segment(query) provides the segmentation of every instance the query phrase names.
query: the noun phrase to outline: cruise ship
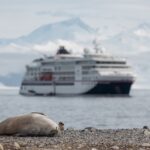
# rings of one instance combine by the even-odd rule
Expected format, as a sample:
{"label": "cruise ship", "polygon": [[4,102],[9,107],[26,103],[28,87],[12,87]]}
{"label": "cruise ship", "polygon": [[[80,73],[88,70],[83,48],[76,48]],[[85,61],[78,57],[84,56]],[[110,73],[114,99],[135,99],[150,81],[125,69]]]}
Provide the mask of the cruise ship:
{"label": "cruise ship", "polygon": [[26,72],[20,88],[20,94],[27,95],[66,95],[89,94],[113,95],[129,95],[130,93],[131,87],[134,81],[134,76],[131,67],[127,63],[125,59],[121,59],[104,53],[105,52],[100,52],[96,51],[92,54],[85,51],[84,55],[77,55],[71,54],[64,46],[60,46],[55,56],[45,57],[33,60],[32,63],[26,66]]}

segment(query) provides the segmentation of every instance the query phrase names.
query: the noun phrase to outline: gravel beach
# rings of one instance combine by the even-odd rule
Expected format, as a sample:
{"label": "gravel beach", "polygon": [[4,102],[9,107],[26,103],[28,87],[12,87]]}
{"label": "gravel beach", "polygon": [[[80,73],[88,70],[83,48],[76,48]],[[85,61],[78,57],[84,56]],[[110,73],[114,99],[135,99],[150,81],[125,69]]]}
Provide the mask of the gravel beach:
{"label": "gravel beach", "polygon": [[83,130],[79,130],[69,129],[64,131],[61,135],[54,137],[24,137],[4,136],[0,136],[0,150],[20,150],[18,149],[25,150],[105,150],[109,149],[116,150],[139,150],[150,149],[150,131],[147,129],[119,129],[115,130],[111,129],[101,130],[93,128],[86,128]]}

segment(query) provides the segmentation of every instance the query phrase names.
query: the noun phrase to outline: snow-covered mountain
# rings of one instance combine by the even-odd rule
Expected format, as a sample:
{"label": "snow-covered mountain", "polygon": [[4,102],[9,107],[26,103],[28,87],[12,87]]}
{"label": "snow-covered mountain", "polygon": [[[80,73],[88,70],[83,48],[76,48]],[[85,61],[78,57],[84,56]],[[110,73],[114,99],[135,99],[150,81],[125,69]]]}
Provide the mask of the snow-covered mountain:
{"label": "snow-covered mountain", "polygon": [[110,38],[103,43],[106,47],[107,49],[112,50],[115,54],[115,52],[117,53],[121,52],[121,54],[123,53],[128,55],[129,54],[135,54],[143,52],[150,51],[150,23],[143,23],[134,28],[120,33]]}
{"label": "snow-covered mountain", "polygon": [[46,43],[49,41],[54,41],[60,39],[72,41],[80,40],[79,39],[77,38],[81,36],[79,35],[86,36],[87,39],[87,37],[93,35],[91,34],[95,34],[95,30],[86,24],[79,18],[75,18],[71,19],[60,22],[44,25],[38,28],[32,32],[27,35],[19,37],[20,38],[12,39],[0,39],[0,45],[7,45],[11,43],[20,44],[18,45],[26,44],[30,44],[28,45],[35,44],[39,44]]}

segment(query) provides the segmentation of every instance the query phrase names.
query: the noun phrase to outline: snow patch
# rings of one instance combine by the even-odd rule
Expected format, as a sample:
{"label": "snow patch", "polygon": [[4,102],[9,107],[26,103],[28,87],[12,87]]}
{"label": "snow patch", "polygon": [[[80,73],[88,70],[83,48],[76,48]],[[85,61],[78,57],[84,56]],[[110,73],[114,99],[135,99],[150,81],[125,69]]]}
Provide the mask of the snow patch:
{"label": "snow patch", "polygon": [[140,37],[149,37],[150,39],[150,32],[145,31],[145,30],[140,29],[135,31],[134,30],[134,34]]}
{"label": "snow patch", "polygon": [[18,87],[13,87],[7,86],[3,84],[0,82],[0,87],[1,91],[3,88],[4,90],[11,89],[18,89]]}

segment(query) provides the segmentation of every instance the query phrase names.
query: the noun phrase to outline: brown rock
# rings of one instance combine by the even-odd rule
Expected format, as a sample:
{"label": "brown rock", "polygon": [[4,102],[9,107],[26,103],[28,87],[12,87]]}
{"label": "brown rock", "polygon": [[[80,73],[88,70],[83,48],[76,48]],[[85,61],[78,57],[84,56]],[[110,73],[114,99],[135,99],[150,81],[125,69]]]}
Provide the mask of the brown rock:
{"label": "brown rock", "polygon": [[14,146],[16,150],[20,150],[21,149],[20,145],[16,142],[14,142]]}
{"label": "brown rock", "polygon": [[92,148],[91,150],[98,150],[96,148]]}
{"label": "brown rock", "polygon": [[142,146],[145,147],[150,147],[150,143],[143,143]]}
{"label": "brown rock", "polygon": [[146,136],[150,136],[150,131],[146,129],[144,131],[144,135]]}
{"label": "brown rock", "polygon": [[4,150],[4,148],[2,144],[0,144],[0,150]]}
{"label": "brown rock", "polygon": [[115,145],[116,146],[112,146],[111,149],[115,150],[119,150],[119,147]]}

